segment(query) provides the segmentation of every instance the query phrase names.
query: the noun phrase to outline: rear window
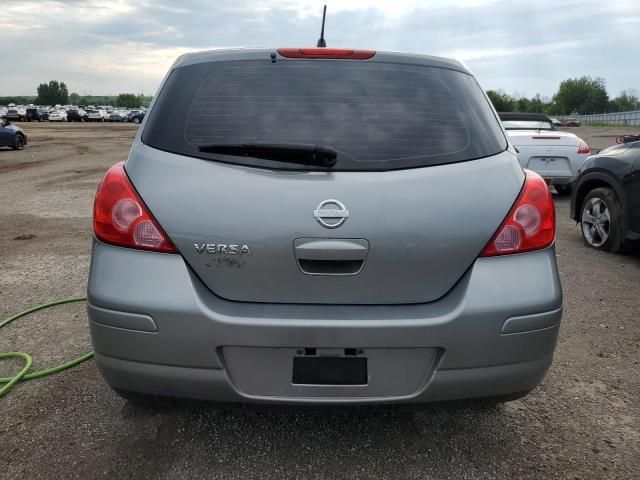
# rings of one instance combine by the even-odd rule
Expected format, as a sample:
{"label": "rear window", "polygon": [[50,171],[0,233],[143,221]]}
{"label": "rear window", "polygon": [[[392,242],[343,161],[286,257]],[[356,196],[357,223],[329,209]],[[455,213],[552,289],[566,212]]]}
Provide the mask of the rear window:
{"label": "rear window", "polygon": [[494,155],[506,149],[506,141],[490,106],[473,77],[467,74],[443,68],[370,62],[314,60],[284,61],[275,63],[259,61],[213,62],[182,67],[172,72],[157,100],[143,133],[143,142],[155,148],[188,156],[261,167],[302,170],[323,168],[253,158],[199,152],[198,147],[215,144],[267,143],[274,144],[312,144],[330,147],[339,152],[334,170],[387,170],[418,167],[463,161]]}

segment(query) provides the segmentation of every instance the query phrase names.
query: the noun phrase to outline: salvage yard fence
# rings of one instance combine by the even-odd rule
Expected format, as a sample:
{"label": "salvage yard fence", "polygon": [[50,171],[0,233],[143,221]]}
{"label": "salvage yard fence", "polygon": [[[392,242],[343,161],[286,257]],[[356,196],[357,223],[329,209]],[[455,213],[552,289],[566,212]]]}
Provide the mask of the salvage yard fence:
{"label": "salvage yard fence", "polygon": [[562,121],[562,120],[570,117],[579,119],[584,124],[605,124],[631,126],[640,126],[640,110],[634,111],[595,114],[587,115],[572,115],[558,116],[557,118]]}

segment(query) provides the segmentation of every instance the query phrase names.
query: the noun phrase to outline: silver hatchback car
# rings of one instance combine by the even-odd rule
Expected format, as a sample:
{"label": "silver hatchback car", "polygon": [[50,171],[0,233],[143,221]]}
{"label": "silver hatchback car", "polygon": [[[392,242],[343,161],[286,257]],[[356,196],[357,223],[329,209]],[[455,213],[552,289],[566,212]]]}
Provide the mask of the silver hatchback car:
{"label": "silver hatchback car", "polygon": [[171,68],[135,138],[127,161],[109,169],[96,194],[94,217],[95,236],[88,290],[88,312],[97,365],[108,384],[126,398],[177,397],[229,402],[308,403],[410,403],[484,397],[501,401],[522,396],[539,384],[552,362],[562,313],[562,295],[554,252],[555,211],[546,183],[536,174],[522,169],[492,107],[471,73],[461,63],[436,57],[369,51],[317,48],[291,49],[222,50],[183,55]]}

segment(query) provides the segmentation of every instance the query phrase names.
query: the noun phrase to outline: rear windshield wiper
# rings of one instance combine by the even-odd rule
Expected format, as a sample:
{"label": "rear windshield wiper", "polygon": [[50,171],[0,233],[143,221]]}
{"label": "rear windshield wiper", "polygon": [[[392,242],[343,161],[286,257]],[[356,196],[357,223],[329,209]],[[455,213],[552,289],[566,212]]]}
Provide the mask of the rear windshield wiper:
{"label": "rear windshield wiper", "polygon": [[198,150],[205,153],[214,153],[227,155],[248,157],[265,159],[282,162],[313,165],[329,168],[333,167],[336,163],[337,159],[337,152],[333,148],[321,145],[305,144],[280,144],[258,143],[245,143],[243,144],[221,144],[199,145]]}

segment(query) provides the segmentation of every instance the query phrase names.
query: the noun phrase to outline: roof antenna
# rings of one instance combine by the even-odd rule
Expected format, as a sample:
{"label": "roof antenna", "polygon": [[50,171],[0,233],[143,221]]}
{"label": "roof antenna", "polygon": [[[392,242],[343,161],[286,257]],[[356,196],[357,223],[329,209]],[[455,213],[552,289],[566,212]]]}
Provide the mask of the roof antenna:
{"label": "roof antenna", "polygon": [[324,48],[326,47],[326,42],[324,38],[324,30],[325,24],[326,10],[327,8],[326,3],[324,6],[322,24],[321,33],[317,43],[317,47]]}

